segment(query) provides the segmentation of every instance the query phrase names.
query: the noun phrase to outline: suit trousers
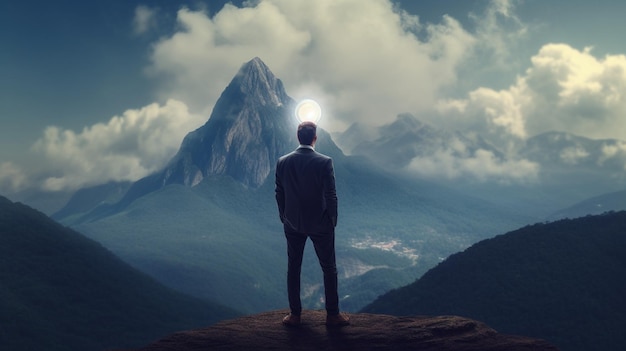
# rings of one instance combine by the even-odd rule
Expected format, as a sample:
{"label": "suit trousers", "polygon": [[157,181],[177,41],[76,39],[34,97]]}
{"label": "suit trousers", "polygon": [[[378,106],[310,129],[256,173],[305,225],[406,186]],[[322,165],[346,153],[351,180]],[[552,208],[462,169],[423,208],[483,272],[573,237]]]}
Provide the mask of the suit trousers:
{"label": "suit trousers", "polygon": [[328,315],[335,315],[339,313],[338,284],[335,251],[335,232],[308,234],[285,230],[285,235],[287,240],[288,260],[287,283],[288,293],[288,297],[291,313],[300,316],[302,309],[300,292],[301,288],[300,280],[301,276],[301,268],[305,246],[307,238],[311,238],[323,273],[325,297],[325,307]]}

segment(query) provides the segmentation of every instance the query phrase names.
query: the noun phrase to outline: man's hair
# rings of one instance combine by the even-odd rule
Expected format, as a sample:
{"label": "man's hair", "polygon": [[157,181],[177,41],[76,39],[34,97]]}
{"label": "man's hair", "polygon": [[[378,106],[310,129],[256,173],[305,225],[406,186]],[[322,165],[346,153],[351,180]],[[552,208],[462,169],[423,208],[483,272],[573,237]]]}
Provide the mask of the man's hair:
{"label": "man's hair", "polygon": [[308,121],[300,123],[297,130],[297,134],[298,140],[301,145],[312,145],[314,139],[316,135],[316,128],[317,128],[315,123]]}

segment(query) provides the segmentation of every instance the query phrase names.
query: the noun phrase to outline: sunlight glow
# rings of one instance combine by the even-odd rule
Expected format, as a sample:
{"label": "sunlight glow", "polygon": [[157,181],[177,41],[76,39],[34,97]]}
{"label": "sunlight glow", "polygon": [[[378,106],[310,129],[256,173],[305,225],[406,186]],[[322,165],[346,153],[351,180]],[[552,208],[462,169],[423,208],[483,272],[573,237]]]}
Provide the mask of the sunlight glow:
{"label": "sunlight glow", "polygon": [[309,99],[305,99],[298,103],[295,109],[295,113],[300,123],[306,121],[310,121],[317,124],[321,118],[322,111],[320,105],[316,101]]}

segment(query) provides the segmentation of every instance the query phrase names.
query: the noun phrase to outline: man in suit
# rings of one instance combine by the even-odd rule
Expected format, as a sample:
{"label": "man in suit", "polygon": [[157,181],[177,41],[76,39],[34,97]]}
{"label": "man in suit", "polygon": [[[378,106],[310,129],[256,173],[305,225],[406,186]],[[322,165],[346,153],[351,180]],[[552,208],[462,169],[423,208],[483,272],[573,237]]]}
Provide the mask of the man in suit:
{"label": "man in suit", "polygon": [[339,312],[339,301],[337,287],[337,273],[335,253],[335,228],[338,217],[334,170],[332,159],[315,151],[314,147],[317,140],[316,125],[311,122],[303,122],[298,126],[297,135],[300,145],[295,151],[281,157],[277,162],[275,192],[279,213],[287,241],[288,257],[288,266],[287,279],[290,314],[283,319],[283,325],[296,326],[300,324],[302,309],[300,295],[300,283],[301,267],[305,245],[308,238],[312,241],[324,276],[325,304],[327,313],[326,324],[331,327],[349,325],[349,317]]}

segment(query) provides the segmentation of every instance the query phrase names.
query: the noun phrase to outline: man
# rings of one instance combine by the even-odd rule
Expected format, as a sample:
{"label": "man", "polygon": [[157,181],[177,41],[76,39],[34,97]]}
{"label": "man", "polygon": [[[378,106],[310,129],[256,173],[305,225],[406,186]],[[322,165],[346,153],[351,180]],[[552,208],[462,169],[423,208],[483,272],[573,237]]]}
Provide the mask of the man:
{"label": "man", "polygon": [[346,315],[339,313],[339,303],[337,287],[337,274],[335,254],[335,228],[338,216],[334,171],[332,159],[315,151],[314,146],[317,140],[316,125],[311,122],[303,122],[298,126],[297,135],[300,145],[296,150],[280,158],[277,163],[275,193],[280,219],[283,224],[288,247],[288,266],[287,279],[290,314],[283,319],[283,324],[289,326],[298,326],[301,321],[300,277],[303,254],[307,238],[311,238],[324,275],[325,303],[327,313],[326,324],[331,327],[349,325],[349,319]]}

